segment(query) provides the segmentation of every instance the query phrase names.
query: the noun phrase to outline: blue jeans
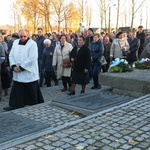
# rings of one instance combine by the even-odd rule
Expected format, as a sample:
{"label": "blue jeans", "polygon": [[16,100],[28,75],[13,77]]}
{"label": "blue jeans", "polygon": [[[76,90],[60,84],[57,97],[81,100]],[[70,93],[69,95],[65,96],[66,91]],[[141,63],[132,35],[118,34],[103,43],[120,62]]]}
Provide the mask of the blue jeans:
{"label": "blue jeans", "polygon": [[96,87],[98,87],[99,84],[98,79],[98,75],[100,72],[101,67],[101,63],[99,62],[95,63],[92,63],[91,66],[91,71],[93,79],[94,85]]}

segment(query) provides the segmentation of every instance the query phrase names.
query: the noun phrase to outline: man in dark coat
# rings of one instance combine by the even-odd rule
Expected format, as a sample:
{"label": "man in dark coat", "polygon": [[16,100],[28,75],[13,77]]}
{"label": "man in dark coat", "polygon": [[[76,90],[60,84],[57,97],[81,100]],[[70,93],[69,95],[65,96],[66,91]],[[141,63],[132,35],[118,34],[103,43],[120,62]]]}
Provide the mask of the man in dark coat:
{"label": "man in dark coat", "polygon": [[137,37],[136,39],[136,33],[137,32],[133,31],[130,33],[131,37],[127,39],[128,42],[130,46],[129,52],[128,50],[127,60],[131,66],[132,68],[133,62],[134,62],[138,60],[138,50],[140,46],[140,41]]}
{"label": "man in dark coat", "polygon": [[72,64],[73,63],[72,80],[71,90],[69,94],[68,92],[68,95],[75,95],[75,88],[76,84],[80,84],[82,87],[81,93],[85,93],[85,88],[87,83],[88,85],[89,80],[88,71],[89,73],[91,59],[90,56],[90,51],[87,46],[84,45],[85,41],[85,40],[84,36],[79,36],[78,39],[78,46],[74,47],[73,50],[72,49],[70,56]]}
{"label": "man in dark coat", "polygon": [[138,52],[138,56],[139,58],[144,48],[145,44],[145,34],[143,30],[143,26],[139,26],[138,29],[137,35],[136,36],[140,41],[140,46]]}
{"label": "man in dark coat", "polygon": [[43,51],[45,46],[43,42],[44,42],[45,38],[43,35],[43,31],[42,28],[38,28],[37,30],[38,34],[38,39],[37,37],[36,41],[38,48],[38,63],[39,67],[40,79],[40,84],[39,82],[40,86],[42,86],[43,80],[43,72],[42,74],[41,69],[42,57]]}
{"label": "man in dark coat", "polygon": [[89,28],[88,31],[88,36],[86,37],[85,44],[87,47],[90,47],[91,42],[92,44],[93,38],[94,33],[92,28]]}

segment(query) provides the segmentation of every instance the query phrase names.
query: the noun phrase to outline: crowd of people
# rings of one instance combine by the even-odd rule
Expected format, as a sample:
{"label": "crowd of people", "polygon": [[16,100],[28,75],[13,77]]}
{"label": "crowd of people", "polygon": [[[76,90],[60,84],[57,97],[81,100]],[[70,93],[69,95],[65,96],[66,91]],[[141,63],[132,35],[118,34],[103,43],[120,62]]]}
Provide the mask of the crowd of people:
{"label": "crowd of people", "polygon": [[107,72],[109,68],[111,61],[116,58],[121,58],[126,59],[132,68],[134,66],[134,62],[142,58],[150,58],[150,34],[145,34],[143,30],[143,26],[139,26],[137,31],[134,30],[128,33],[124,31],[119,31],[116,35],[115,33],[109,34],[104,32],[98,33],[94,33],[93,29],[90,28],[81,33],[74,33],[70,31],[66,34],[53,32],[44,34],[42,28],[37,28],[37,33],[30,36],[28,31],[26,29],[22,29],[17,33],[4,37],[0,35],[0,63],[1,67],[0,86],[0,101],[2,97],[2,90],[4,91],[4,95],[8,95],[7,91],[11,83],[13,84],[12,87],[9,100],[9,107],[3,109],[7,111],[23,107],[27,105],[32,105],[44,102],[44,100],[40,89],[44,84],[48,87],[52,86],[52,81],[56,87],[61,79],[62,81],[62,89],[59,91],[64,92],[69,90],[68,95],[75,95],[75,88],[76,84],[81,84],[81,93],[85,93],[86,85],[91,80],[93,80],[93,85],[90,89],[100,89],[101,85],[99,84],[98,75],[101,72]]}

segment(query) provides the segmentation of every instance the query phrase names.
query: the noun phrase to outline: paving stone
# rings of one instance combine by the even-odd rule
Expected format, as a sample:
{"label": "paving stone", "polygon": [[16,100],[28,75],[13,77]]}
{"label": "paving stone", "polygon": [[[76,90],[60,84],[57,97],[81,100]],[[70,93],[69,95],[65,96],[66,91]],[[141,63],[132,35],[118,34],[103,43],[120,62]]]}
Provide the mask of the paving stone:
{"label": "paving stone", "polygon": [[137,141],[141,141],[140,142],[144,140],[144,138],[142,137],[138,137],[134,139]]}
{"label": "paving stone", "polygon": [[150,146],[149,140],[148,142],[143,142],[139,144],[141,145],[138,145],[138,147],[143,148],[149,148]]}
{"label": "paving stone", "polygon": [[66,149],[70,147],[71,145],[67,143],[66,143],[60,147],[64,148],[62,149]]}
{"label": "paving stone", "polygon": [[126,144],[125,144],[120,148],[127,150],[129,150],[127,149],[131,150],[131,147],[133,146]]}
{"label": "paving stone", "polygon": [[51,144],[53,145],[51,146],[60,147],[65,144],[65,143],[61,141],[57,141]]}
{"label": "paving stone", "polygon": [[36,146],[41,147],[45,144],[43,143],[39,142],[35,144]]}
{"label": "paving stone", "polygon": [[111,146],[115,148],[119,147],[120,145],[121,144],[117,142],[113,142],[109,144]]}
{"label": "paving stone", "polygon": [[[144,150],[149,150],[150,145],[149,140],[150,142],[150,133],[149,131],[150,125],[148,124],[150,116],[150,97],[130,104],[126,106],[121,107],[104,114],[100,114],[96,117],[94,117],[85,121],[80,122],[75,125],[71,126],[67,126],[67,127],[59,131],[55,130],[56,132],[51,134],[47,133],[47,137],[49,135],[53,137],[46,139],[46,136],[42,136],[38,138],[33,139],[28,142],[23,143],[18,145],[15,145],[7,150],[21,150],[25,149],[29,150],[28,148],[32,149],[45,150],[43,149],[50,150],[76,150],[76,146],[82,146],[85,148],[82,150]],[[58,125],[60,126],[66,124],[71,123],[76,120],[77,121],[83,117],[73,112],[58,107],[52,106],[48,101],[46,103],[29,107],[24,108],[20,110],[18,110],[12,112],[34,120],[39,119],[40,122],[45,123],[54,130]],[[64,98],[67,97],[67,93],[61,93],[60,90],[53,89],[51,96],[48,89],[44,91],[48,98],[47,100],[52,97],[60,97]],[[90,87],[87,86],[87,91],[90,91]],[[128,142],[133,138],[133,142]],[[52,130],[49,129],[48,132]]]}
{"label": "paving stone", "polygon": [[34,145],[30,145],[26,147],[25,150],[35,150],[37,147]]}
{"label": "paving stone", "polygon": [[139,148],[134,148],[131,150],[142,150]]}
{"label": "paving stone", "polygon": [[68,143],[72,141],[72,139],[70,138],[64,138],[60,140],[67,143]]}
{"label": "paving stone", "polygon": [[104,150],[113,150],[115,149],[109,146],[105,146],[101,149]]}
{"label": "paving stone", "polygon": [[112,141],[106,140],[108,139],[103,139],[102,142],[106,144],[108,144]]}
{"label": "paving stone", "polygon": [[79,138],[78,139],[79,142],[83,142],[87,139],[81,137]]}
{"label": "paving stone", "polygon": [[55,148],[55,147],[48,145],[42,147],[46,150],[54,150]]}
{"label": "paving stone", "polygon": [[91,146],[89,146],[85,149],[88,150],[97,150],[97,147]]}

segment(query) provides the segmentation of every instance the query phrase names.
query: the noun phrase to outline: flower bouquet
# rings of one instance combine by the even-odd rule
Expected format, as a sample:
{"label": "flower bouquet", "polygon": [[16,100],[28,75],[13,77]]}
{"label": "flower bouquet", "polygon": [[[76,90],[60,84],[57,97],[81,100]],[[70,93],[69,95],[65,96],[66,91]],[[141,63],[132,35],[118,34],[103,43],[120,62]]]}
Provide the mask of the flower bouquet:
{"label": "flower bouquet", "polygon": [[135,63],[135,68],[140,69],[150,69],[150,59],[148,58],[142,58],[141,60]]}
{"label": "flower bouquet", "polygon": [[128,63],[125,59],[116,58],[114,61],[113,60],[109,68],[108,72],[112,72],[110,73],[115,72],[129,72],[133,70],[134,69],[131,69],[130,65]]}

